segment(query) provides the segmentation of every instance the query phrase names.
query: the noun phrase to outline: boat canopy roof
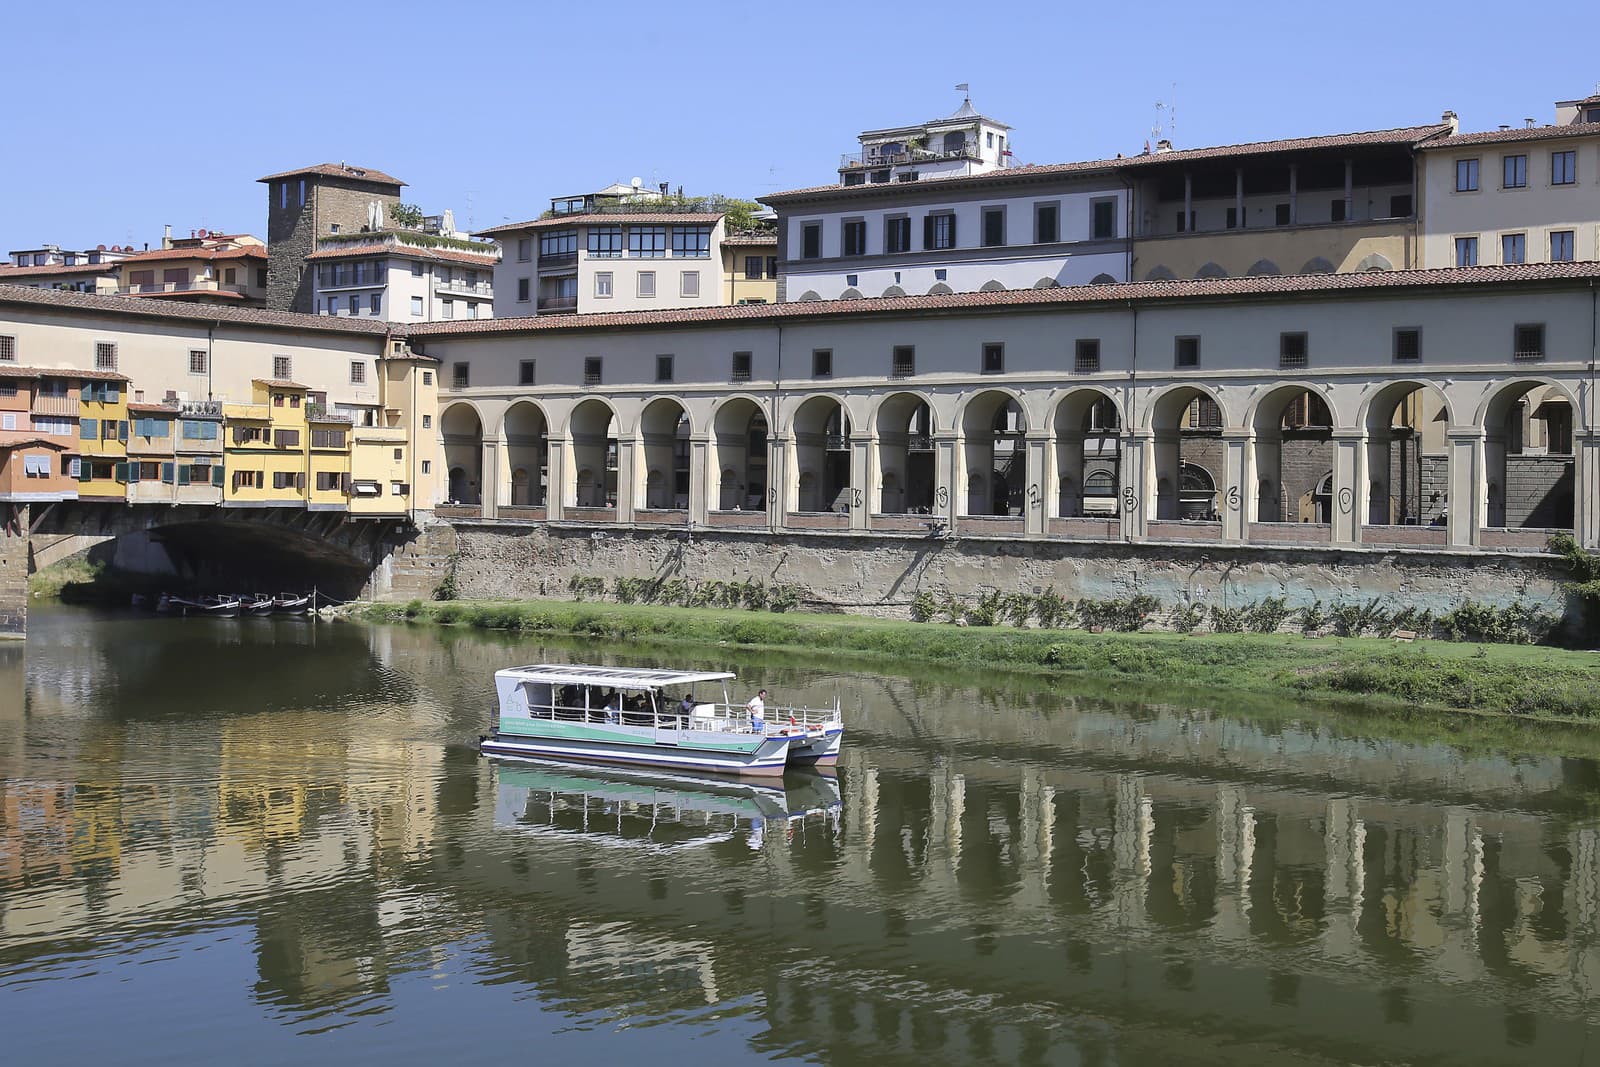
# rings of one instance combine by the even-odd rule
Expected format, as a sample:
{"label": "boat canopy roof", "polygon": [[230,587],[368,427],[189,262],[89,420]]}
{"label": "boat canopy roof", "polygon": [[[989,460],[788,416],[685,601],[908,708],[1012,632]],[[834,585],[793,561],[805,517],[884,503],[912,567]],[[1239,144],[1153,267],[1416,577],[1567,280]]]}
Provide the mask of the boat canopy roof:
{"label": "boat canopy roof", "polygon": [[610,667],[573,664],[549,664],[507,668],[496,672],[496,679],[514,683],[529,682],[557,685],[578,685],[601,686],[624,689],[642,689],[655,690],[703,682],[727,680],[736,677],[732,672],[701,672],[655,669]]}

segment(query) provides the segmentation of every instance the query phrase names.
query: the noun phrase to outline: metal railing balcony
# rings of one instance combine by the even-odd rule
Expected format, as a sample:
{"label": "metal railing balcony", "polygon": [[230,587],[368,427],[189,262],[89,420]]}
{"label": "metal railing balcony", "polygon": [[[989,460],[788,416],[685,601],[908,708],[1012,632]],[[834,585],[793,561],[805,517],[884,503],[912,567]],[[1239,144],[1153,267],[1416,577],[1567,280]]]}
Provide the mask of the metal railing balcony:
{"label": "metal railing balcony", "polygon": [[244,285],[223,283],[213,279],[192,279],[184,282],[161,282],[132,284],[118,287],[117,291],[119,295],[144,295],[162,293],[201,292],[227,292],[245,296],[248,288]]}
{"label": "metal railing balcony", "polygon": [[842,154],[840,169],[871,168],[962,159],[977,161],[981,159],[980,146],[976,140],[967,140],[960,145],[929,147],[903,147],[893,152],[884,152],[870,149],[861,152]]}
{"label": "metal railing balcony", "polygon": [[437,291],[472,296],[479,296],[492,299],[493,293],[492,283],[485,281],[470,282],[452,279],[435,281],[435,287]]}
{"label": "metal railing balcony", "polygon": [[536,304],[538,312],[555,312],[576,311],[578,300],[576,296],[562,296],[558,297],[540,297]]}

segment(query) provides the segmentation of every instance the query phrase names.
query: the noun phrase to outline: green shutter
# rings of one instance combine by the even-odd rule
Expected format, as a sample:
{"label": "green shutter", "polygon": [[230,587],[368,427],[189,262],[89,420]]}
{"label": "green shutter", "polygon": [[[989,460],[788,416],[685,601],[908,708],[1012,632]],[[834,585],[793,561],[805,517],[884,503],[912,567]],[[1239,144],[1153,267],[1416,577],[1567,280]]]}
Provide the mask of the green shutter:
{"label": "green shutter", "polygon": [[92,463],[86,459],[80,461],[79,474],[79,478],[80,482],[88,482],[92,480]]}
{"label": "green shutter", "polygon": [[211,467],[211,476],[212,485],[216,487],[222,487],[224,483],[224,470],[223,465],[216,464]]}
{"label": "green shutter", "polygon": [[178,465],[177,470],[177,485],[182,486],[190,484],[190,467],[187,463]]}
{"label": "green shutter", "polygon": [[105,402],[114,404],[119,402],[120,392],[119,386],[115,383],[107,383],[105,387]]}
{"label": "green shutter", "polygon": [[86,383],[81,386],[80,397],[81,401],[86,402],[92,402],[93,398],[93,387],[92,383]]}
{"label": "green shutter", "polygon": [[125,420],[118,421],[118,440],[126,444],[129,438],[129,423]]}
{"label": "green shutter", "polygon": [[129,480],[128,468],[129,464],[126,462],[118,462],[114,464],[114,477],[116,481],[124,483]]}
{"label": "green shutter", "polygon": [[126,481],[130,483],[135,483],[139,481],[141,476],[140,462],[130,460],[126,465]]}
{"label": "green shutter", "polygon": [[95,440],[98,436],[98,420],[91,418],[82,418],[80,421],[80,438],[84,440]]}
{"label": "green shutter", "polygon": [[174,482],[175,472],[173,463],[168,462],[161,465],[161,481],[170,485]]}

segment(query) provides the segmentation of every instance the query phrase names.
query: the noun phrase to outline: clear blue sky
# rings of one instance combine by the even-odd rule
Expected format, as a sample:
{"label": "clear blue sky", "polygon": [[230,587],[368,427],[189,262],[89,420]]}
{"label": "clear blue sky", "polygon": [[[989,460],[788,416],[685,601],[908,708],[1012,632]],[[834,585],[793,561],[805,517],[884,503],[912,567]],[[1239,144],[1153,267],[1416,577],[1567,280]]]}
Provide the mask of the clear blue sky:
{"label": "clear blue sky", "polygon": [[695,191],[749,196],[836,180],[837,160],[861,129],[921,121],[956,109],[955,83],[970,82],[975,107],[1012,125],[1018,161],[1044,163],[1139,152],[1157,118],[1156,102],[1175,101],[1179,148],[1432,122],[1453,107],[1468,130],[1552,119],[1552,101],[1594,92],[1600,66],[1592,57],[1593,1],[1527,5],[1371,3],[1295,6],[1280,3],[1067,5],[954,3],[646,4],[411,3],[117,4],[94,2],[9,4],[4,17],[12,103],[0,124],[0,251],[51,242],[69,246],[157,242],[163,225],[265,233],[265,192],[256,177],[315,162],[344,160],[393,173],[408,183],[404,198],[479,227],[536,216],[552,197],[638,176]]}

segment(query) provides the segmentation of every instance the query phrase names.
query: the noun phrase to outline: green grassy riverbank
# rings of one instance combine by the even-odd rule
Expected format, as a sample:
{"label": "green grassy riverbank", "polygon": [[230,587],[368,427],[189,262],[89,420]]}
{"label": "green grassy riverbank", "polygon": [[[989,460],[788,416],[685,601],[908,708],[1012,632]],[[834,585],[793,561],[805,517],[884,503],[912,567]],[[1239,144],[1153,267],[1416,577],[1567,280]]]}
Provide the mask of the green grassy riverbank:
{"label": "green grassy riverbank", "polygon": [[1279,634],[1090,633],[1082,631],[966,627],[847,616],[551,601],[490,602],[450,601],[368,605],[357,614],[372,621],[433,623],[538,634],[565,634],[598,638],[721,644],[757,649],[835,652],[900,661],[935,662],[977,670],[1011,670],[1082,675],[1131,681],[1369,703],[1383,707],[1460,711],[1568,720],[1600,720],[1600,653],[1569,651],[1541,646],[1491,645],[1429,641],[1405,644],[1370,638],[1308,638]]}

